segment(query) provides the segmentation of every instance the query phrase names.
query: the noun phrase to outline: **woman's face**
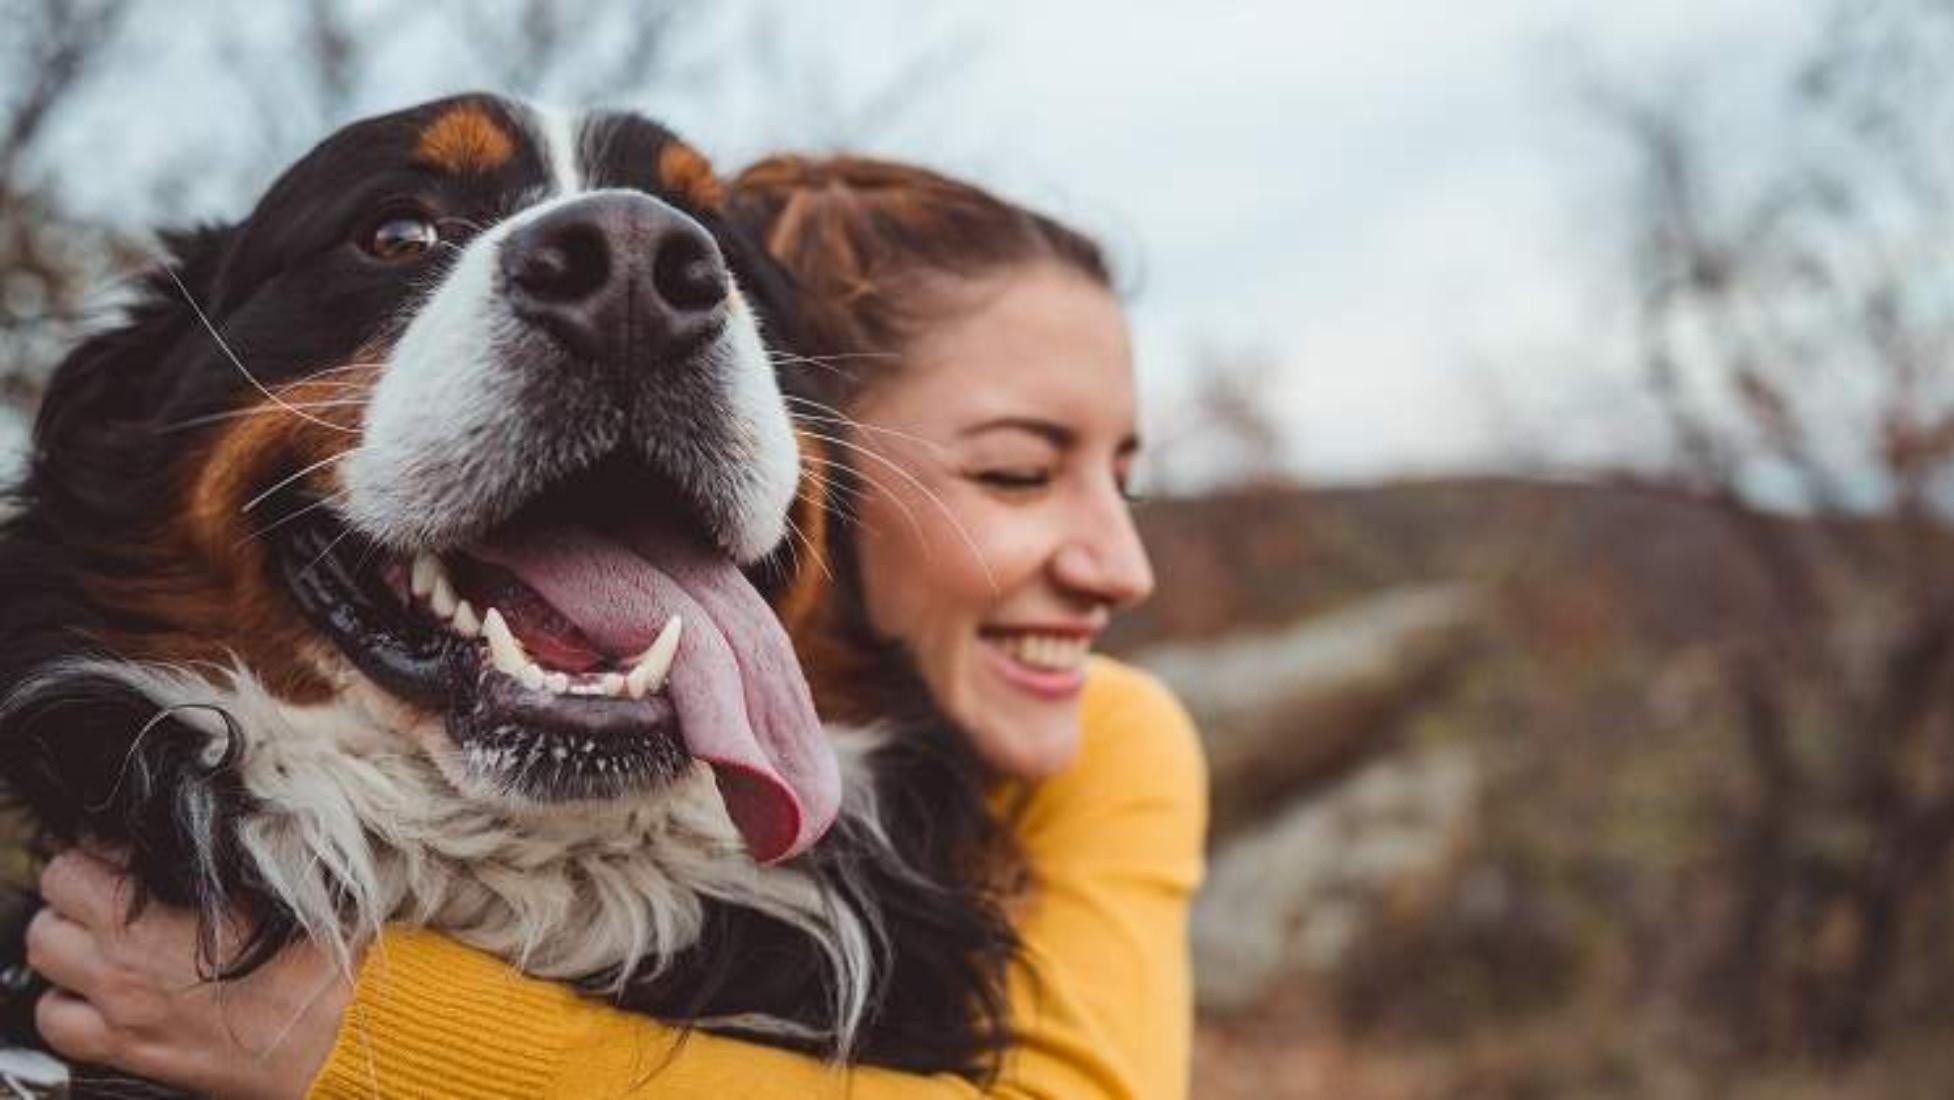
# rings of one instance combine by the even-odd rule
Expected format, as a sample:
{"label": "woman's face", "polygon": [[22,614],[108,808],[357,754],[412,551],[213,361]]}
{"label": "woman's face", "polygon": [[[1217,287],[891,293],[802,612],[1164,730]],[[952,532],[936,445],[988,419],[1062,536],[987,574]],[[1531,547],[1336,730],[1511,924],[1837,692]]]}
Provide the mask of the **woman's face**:
{"label": "woman's face", "polygon": [[1135,388],[1125,318],[1113,295],[1089,279],[1055,263],[1039,261],[952,289],[957,308],[905,352],[902,370],[873,386],[848,412],[860,422],[852,441],[887,460],[852,454],[867,491],[853,506],[861,522],[860,559],[870,619],[879,629],[908,643],[940,704],[969,732],[983,760],[1000,774],[1035,780],[1061,769],[1076,751],[1086,656],[1112,611],[1147,597],[1154,578],[1131,521],[1125,493],[1137,446]]}

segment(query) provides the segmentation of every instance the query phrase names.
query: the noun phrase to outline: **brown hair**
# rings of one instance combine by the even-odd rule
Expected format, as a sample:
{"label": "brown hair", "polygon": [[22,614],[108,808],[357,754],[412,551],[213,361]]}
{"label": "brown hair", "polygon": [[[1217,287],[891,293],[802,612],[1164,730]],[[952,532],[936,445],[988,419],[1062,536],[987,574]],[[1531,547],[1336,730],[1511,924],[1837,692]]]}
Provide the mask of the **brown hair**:
{"label": "brown hair", "polygon": [[[815,426],[841,422],[797,403],[810,396],[838,411],[899,369],[910,343],[964,306],[953,286],[1031,262],[1056,262],[1111,290],[1112,283],[1102,252],[1089,238],[1042,215],[925,168],[855,156],[766,158],[740,174],[729,188],[725,212],[738,230],[759,242],[793,282],[771,342],[810,361],[803,370],[787,359],[780,379],[804,424],[800,435],[805,475],[794,518],[795,538],[823,564],[776,571],[785,585],[769,592],[790,632],[824,718],[845,723],[876,723],[902,731],[903,761],[885,760],[877,796],[885,827],[920,839],[913,854],[925,883],[953,884],[931,910],[898,922],[934,930],[951,948],[897,950],[891,966],[910,973],[885,990],[970,985],[973,1028],[989,1055],[978,1076],[993,1079],[998,1052],[1011,1036],[1001,976],[1018,943],[1005,907],[1028,887],[1028,872],[1012,836],[984,798],[986,772],[966,737],[942,711],[904,645],[877,632],[867,617],[852,508],[829,503],[859,496],[854,455],[870,448],[839,444]],[[921,1027],[928,1020],[900,1004],[884,1003],[884,1019]]]}
{"label": "brown hair", "polygon": [[1018,264],[1040,260],[1055,261],[1110,289],[1113,281],[1101,250],[1090,238],[1046,216],[997,197],[975,186],[914,165],[849,155],[819,157],[783,154],[757,162],[733,180],[727,213],[757,238],[795,280],[795,343],[806,355],[835,357],[842,369],[811,372],[825,377],[806,381],[830,403],[844,406],[898,363],[901,349],[957,305],[945,292],[949,281],[977,279]]}

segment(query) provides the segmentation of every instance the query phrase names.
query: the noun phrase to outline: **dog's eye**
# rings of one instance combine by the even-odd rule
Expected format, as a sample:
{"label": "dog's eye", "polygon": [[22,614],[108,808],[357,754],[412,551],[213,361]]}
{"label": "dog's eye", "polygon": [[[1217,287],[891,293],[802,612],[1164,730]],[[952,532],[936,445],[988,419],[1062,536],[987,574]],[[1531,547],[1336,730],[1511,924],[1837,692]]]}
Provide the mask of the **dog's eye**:
{"label": "dog's eye", "polygon": [[384,218],[373,227],[362,245],[368,253],[382,260],[403,260],[419,257],[431,249],[439,240],[439,231],[431,219],[421,214],[400,214]]}

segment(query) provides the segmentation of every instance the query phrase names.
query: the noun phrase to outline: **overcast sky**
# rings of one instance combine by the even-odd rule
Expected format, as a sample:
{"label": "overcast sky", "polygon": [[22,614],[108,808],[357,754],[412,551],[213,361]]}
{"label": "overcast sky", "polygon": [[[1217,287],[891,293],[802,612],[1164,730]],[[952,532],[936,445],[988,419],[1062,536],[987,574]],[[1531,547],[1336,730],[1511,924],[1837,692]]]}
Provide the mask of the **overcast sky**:
{"label": "overcast sky", "polygon": [[[849,134],[877,150],[965,173],[1080,223],[1107,239],[1129,277],[1145,395],[1155,411],[1169,413],[1204,349],[1269,356],[1268,402],[1291,432],[1297,472],[1328,481],[1500,466],[1531,446],[1579,457],[1620,444],[1591,437],[1581,411],[1603,401],[1581,348],[1605,321],[1608,189],[1623,178],[1579,93],[1595,76],[1649,86],[1781,69],[1810,29],[1809,5],[1792,0],[1548,0],[1140,3],[1135,0],[827,0],[807,5],[746,0],[726,25],[767,24],[787,79],[701,78],[645,103],[726,163],[832,136],[808,118],[847,116],[922,61],[923,88],[871,112],[875,124]],[[128,157],[166,156],[177,126],[210,130],[238,89],[197,91],[180,73],[204,64],[197,36],[180,34],[191,5],[160,5],[144,49],[176,51],[159,88],[132,87],[78,133],[97,143],[109,127]],[[366,91],[373,109],[437,92],[407,63]],[[112,217],[119,187],[113,173],[74,171],[71,193]],[[99,148],[71,151],[73,164],[100,164]],[[750,49],[725,54],[750,65]]]}
{"label": "overcast sky", "polygon": [[1600,273],[1613,244],[1599,190],[1622,179],[1579,96],[1594,76],[1637,83],[1723,78],[1730,69],[1781,67],[1808,29],[1789,0],[1640,0],[1628,4],[1583,0],[1371,0],[1365,3],[1234,2],[1191,5],[1019,1],[987,5],[985,49],[942,116],[903,131],[893,151],[943,160],[1100,227],[1142,276],[1134,303],[1143,371],[1156,406],[1165,406],[1202,346],[1267,352],[1283,365],[1269,398],[1293,427],[1303,473],[1333,479],[1506,463],[1516,445],[1559,434],[1592,402],[1578,350],[1604,306]]}

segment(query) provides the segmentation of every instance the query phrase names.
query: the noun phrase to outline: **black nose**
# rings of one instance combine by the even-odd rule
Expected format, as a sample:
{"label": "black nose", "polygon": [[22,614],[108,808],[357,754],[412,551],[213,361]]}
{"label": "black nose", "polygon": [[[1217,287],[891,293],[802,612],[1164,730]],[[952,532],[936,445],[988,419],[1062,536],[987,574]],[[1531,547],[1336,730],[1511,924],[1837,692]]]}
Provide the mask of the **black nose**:
{"label": "black nose", "polygon": [[730,288],[725,265],[715,241],[701,225],[680,211],[646,195],[622,192],[598,194],[569,203],[514,231],[500,246],[505,296],[517,316],[544,329],[579,356],[606,362],[627,362],[685,352],[717,330]]}

